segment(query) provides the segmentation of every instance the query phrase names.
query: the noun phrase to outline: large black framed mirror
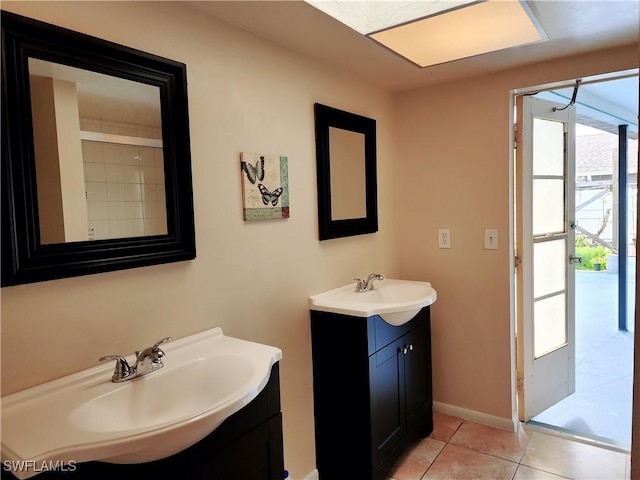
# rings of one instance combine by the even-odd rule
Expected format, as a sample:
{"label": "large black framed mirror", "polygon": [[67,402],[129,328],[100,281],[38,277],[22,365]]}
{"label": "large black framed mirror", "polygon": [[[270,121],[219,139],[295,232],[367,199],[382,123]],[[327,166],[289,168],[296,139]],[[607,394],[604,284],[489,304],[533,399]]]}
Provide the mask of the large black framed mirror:
{"label": "large black framed mirror", "polygon": [[186,74],[186,66],[182,63],[11,13],[2,10],[2,268],[2,287],[14,285],[185,260],[195,259],[195,241]]}
{"label": "large black framed mirror", "polygon": [[315,119],[319,234],[321,240],[378,232],[377,204],[376,143],[376,120],[317,103],[314,105]]}

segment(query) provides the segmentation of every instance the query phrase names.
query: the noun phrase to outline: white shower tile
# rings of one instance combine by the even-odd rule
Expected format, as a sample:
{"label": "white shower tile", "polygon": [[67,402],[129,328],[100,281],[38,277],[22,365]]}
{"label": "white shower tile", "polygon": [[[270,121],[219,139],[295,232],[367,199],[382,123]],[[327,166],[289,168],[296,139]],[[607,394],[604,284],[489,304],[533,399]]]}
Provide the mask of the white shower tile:
{"label": "white shower tile", "polygon": [[156,167],[152,166],[142,166],[141,169],[141,179],[142,183],[147,184],[157,184],[157,176]]}
{"label": "white shower tile", "polygon": [[153,184],[141,183],[142,194],[142,198],[145,202],[150,201],[159,201],[157,185]]}
{"label": "white shower tile", "polygon": [[103,121],[102,124],[102,132],[104,133],[115,134],[119,134],[119,124],[116,122]]}
{"label": "white shower tile", "polygon": [[125,210],[127,219],[143,219],[143,211],[142,202],[125,202]]}
{"label": "white shower tile", "polygon": [[98,132],[102,131],[101,130],[101,122],[98,120],[86,118],[84,118],[80,120],[81,129],[85,131]]}
{"label": "white shower tile", "polygon": [[139,166],[123,165],[123,175],[124,183],[130,184],[141,183],[141,175]]}
{"label": "white shower tile", "polygon": [[164,157],[163,150],[161,149],[155,148],[153,152],[154,164],[156,166],[160,167],[164,167]]}
{"label": "white shower tile", "polygon": [[122,238],[127,237],[127,226],[125,218],[120,220],[109,220],[109,238]]}
{"label": "white shower tile", "polygon": [[134,237],[140,236],[144,236],[145,234],[144,222],[143,219],[127,219],[127,236]]}
{"label": "white shower tile", "polygon": [[81,143],[83,162],[96,163],[104,163],[104,157],[103,144],[96,142],[86,141],[82,141]]}
{"label": "white shower tile", "polygon": [[84,163],[84,172],[85,182],[106,182],[106,174],[105,165],[100,163]]}
{"label": "white shower tile", "polygon": [[139,147],[138,151],[139,159],[139,164],[142,166],[155,166],[155,161],[154,151],[156,149],[149,147]]}
{"label": "white shower tile", "polygon": [[131,146],[127,145],[122,147],[123,163],[125,165],[131,165],[138,166],[140,163],[140,158],[139,147],[135,146]]}
{"label": "white shower tile", "polygon": [[126,211],[125,202],[108,202],[108,218],[111,220],[126,219]]}
{"label": "white shower tile", "polygon": [[107,201],[107,184],[103,182],[85,182],[85,189],[88,202],[102,202]]}
{"label": "white shower tile", "polygon": [[124,201],[142,201],[142,184],[123,184],[124,192]]}
{"label": "white shower tile", "polygon": [[89,221],[105,220],[109,218],[108,211],[108,202],[87,202],[88,214]]}
{"label": "white shower tile", "polygon": [[144,218],[145,232],[146,235],[162,235],[167,234],[167,230],[166,219],[162,218]]}
{"label": "white shower tile", "polygon": [[125,124],[120,124],[119,128],[119,132],[121,135],[130,136],[134,136],[132,137],[138,136],[138,129],[135,125]]}
{"label": "white shower tile", "polygon": [[120,183],[106,183],[107,194],[107,198],[109,202],[118,201],[125,201],[125,193],[124,184]]}
{"label": "white shower tile", "polygon": [[106,182],[111,183],[124,183],[124,171],[122,165],[111,164],[107,164],[105,167],[106,178]]}
{"label": "white shower tile", "polygon": [[98,220],[94,221],[90,221],[87,226],[94,229],[94,240],[99,240],[106,239],[110,238],[109,233],[109,224],[108,220]]}
{"label": "white shower tile", "polygon": [[105,163],[116,164],[123,164],[123,154],[121,145],[113,144],[104,144],[104,153]]}

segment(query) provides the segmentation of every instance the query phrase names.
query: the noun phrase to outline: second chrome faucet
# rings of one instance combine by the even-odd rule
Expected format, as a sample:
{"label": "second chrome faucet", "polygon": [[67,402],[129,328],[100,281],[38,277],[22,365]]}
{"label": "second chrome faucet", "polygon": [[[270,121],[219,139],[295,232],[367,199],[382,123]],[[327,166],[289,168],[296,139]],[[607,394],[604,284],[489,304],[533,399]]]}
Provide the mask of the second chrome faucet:
{"label": "second chrome faucet", "polygon": [[112,377],[112,381],[117,383],[132,379],[136,377],[143,376],[163,367],[163,363],[162,359],[165,355],[163,351],[159,348],[160,345],[171,340],[171,337],[165,337],[152,346],[145,349],[142,352],[136,351],[136,363],[132,367],[123,356],[117,355],[110,355],[102,357],[98,360],[102,362],[112,360],[116,361],[115,369]]}
{"label": "second chrome faucet", "polygon": [[373,273],[368,276],[366,280],[362,280],[358,278],[355,278],[356,282],[356,286],[355,291],[359,293],[364,292],[370,291],[374,289],[373,282],[375,280],[384,280],[384,275],[380,274]]}

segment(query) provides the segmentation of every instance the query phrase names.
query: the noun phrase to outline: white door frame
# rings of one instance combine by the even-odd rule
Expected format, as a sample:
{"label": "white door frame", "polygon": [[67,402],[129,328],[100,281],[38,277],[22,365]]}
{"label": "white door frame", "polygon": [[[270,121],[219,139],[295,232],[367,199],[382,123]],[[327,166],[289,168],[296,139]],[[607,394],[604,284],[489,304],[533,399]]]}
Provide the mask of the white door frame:
{"label": "white door frame", "polygon": [[[508,137],[509,165],[509,203],[512,208],[509,209],[509,247],[512,254],[509,261],[510,277],[509,291],[510,295],[510,345],[511,367],[511,404],[513,429],[516,431],[520,422],[518,413],[517,396],[517,370],[516,325],[517,321],[516,302],[516,281],[515,270],[516,266],[515,249],[515,233],[516,229],[514,212],[515,198],[515,152],[516,134],[513,127],[515,123],[515,99],[517,95],[530,94],[543,91],[574,87],[576,78],[512,89],[509,96],[509,133]],[[591,75],[587,78],[582,79],[582,85],[612,80],[625,77],[638,75],[638,68],[614,72],[597,75]]]}

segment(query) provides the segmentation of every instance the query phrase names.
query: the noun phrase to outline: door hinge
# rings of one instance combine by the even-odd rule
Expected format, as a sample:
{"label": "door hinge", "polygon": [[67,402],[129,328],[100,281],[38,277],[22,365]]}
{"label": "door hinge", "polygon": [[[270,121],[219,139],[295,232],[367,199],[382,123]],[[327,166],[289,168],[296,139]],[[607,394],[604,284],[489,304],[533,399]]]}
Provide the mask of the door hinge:
{"label": "door hinge", "polygon": [[518,145],[518,144],[521,140],[518,125],[517,123],[514,123],[514,149],[516,149],[517,151]]}
{"label": "door hinge", "polygon": [[519,255],[515,255],[514,258],[514,267],[517,268],[522,264],[522,260],[520,256]]}
{"label": "door hinge", "polygon": [[523,392],[524,390],[524,379],[520,377],[517,377],[517,391],[519,392]]}

